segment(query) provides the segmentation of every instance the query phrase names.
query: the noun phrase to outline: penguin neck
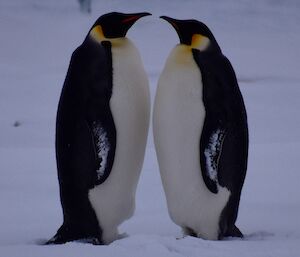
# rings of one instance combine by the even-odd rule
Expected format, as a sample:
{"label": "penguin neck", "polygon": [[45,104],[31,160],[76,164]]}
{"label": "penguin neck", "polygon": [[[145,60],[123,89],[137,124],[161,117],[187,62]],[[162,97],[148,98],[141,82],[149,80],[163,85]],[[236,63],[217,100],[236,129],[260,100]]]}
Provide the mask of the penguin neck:
{"label": "penguin neck", "polygon": [[191,46],[190,46],[183,44],[178,44],[178,45],[174,47],[174,48],[171,52],[167,61],[167,66],[171,66],[175,65],[182,68],[189,67],[189,66],[191,63],[191,61],[194,62],[193,57],[192,50]]}
{"label": "penguin neck", "polygon": [[105,37],[104,33],[103,32],[102,27],[99,25],[95,27],[90,31],[89,36],[90,38],[99,44],[100,44],[105,41],[107,41],[111,43],[112,47],[116,47],[121,46],[125,44],[128,42],[128,38],[124,37],[114,38],[109,38]]}
{"label": "penguin neck", "polygon": [[128,38],[124,37],[120,38],[107,39],[105,40],[111,42],[112,47],[121,47],[128,44],[131,41]]}

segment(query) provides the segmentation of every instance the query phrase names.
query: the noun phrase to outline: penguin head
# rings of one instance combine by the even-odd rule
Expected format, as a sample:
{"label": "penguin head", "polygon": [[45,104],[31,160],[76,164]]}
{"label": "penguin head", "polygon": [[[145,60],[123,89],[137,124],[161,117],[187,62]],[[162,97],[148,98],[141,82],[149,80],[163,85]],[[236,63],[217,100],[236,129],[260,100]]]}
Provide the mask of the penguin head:
{"label": "penguin head", "polygon": [[94,24],[89,32],[90,36],[98,41],[102,41],[106,39],[121,38],[125,37],[127,32],[134,23],[139,19],[145,16],[152,15],[146,12],[138,13],[127,14],[116,12],[111,12],[113,13],[108,13],[99,17]]}
{"label": "penguin head", "polygon": [[221,52],[220,48],[214,36],[208,27],[203,23],[199,21],[195,20],[181,20],[175,19],[165,16],[161,16],[160,18],[164,19],[172,25],[176,31],[178,35],[180,40],[180,44],[188,45],[192,48],[197,49],[201,51],[211,51],[216,52],[214,51]]}

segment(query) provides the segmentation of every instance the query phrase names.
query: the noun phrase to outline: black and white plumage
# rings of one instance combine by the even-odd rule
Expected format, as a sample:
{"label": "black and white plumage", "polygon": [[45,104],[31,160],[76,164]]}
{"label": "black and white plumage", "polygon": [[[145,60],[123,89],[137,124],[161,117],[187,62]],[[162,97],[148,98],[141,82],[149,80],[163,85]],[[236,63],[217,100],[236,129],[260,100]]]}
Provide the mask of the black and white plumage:
{"label": "black and white plumage", "polygon": [[162,18],[169,22],[177,32],[181,43],[175,47],[169,55],[159,81],[155,99],[153,118],[153,129],[158,161],[166,197],[169,213],[173,221],[180,226],[188,234],[203,238],[216,240],[228,236],[243,236],[235,225],[241,192],[247,169],[248,143],[248,132],[246,111],[234,71],[228,59],[223,55],[219,46],[213,35],[206,25],[196,20],[178,20],[163,16]]}
{"label": "black and white plumage", "polygon": [[97,244],[108,244],[118,237],[118,225],[133,215],[136,188],[143,161],[149,124],[150,104],[148,81],[140,56],[134,45],[125,35],[128,30],[139,18],[151,14],[145,13],[124,14],[120,13],[109,13],[100,17],[91,28],[83,43],[73,52],[58,106],[56,126],[56,153],[61,202],[63,211],[63,223],[57,233],[48,243],[63,243],[74,240],[87,240]]}

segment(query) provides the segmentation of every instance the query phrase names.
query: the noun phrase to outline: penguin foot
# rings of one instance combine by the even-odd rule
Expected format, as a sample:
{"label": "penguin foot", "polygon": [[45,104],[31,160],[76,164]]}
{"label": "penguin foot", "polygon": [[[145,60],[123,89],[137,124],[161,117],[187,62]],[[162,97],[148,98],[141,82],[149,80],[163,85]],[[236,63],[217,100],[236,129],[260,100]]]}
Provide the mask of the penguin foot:
{"label": "penguin foot", "polygon": [[85,244],[101,245],[105,245],[104,244],[99,238],[95,237],[87,237],[89,238],[85,238],[77,240],[75,241],[77,242]]}
{"label": "penguin foot", "polygon": [[183,230],[184,235],[187,236],[198,237],[196,232],[192,229],[188,227],[184,227]]}

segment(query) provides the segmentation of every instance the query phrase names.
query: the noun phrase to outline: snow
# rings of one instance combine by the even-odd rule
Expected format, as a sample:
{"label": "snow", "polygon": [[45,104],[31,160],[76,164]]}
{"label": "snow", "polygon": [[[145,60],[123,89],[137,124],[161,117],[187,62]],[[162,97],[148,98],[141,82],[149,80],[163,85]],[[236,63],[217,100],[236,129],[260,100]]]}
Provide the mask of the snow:
{"label": "snow", "polygon": [[[3,0],[0,4],[0,129],[0,205],[0,256],[22,257],[47,256],[162,256],[166,257],[195,256],[250,256],[295,257],[300,255],[300,199],[299,174],[300,118],[299,111],[300,103],[299,42],[300,2],[296,0],[282,1],[257,0],[199,1],[193,0],[164,2],[160,0],[146,1],[134,0],[125,2],[120,0],[92,0],[92,12],[90,16],[80,13],[77,1]],[[96,246],[74,242],[59,246],[42,246],[38,244],[54,235],[62,220],[56,169],[54,146],[55,118],[59,96],[72,52],[83,40],[91,26],[99,15],[109,11],[121,11],[126,12],[149,11],[153,16],[143,18],[134,25],[128,34],[140,50],[150,80],[152,100],[156,89],[157,80],[167,56],[178,40],[175,31],[167,22],[157,19],[161,14],[177,18],[196,18],[203,21],[211,28],[223,51],[235,68],[248,112],[250,139],[248,171],[243,191],[237,225],[245,235],[244,239],[228,239],[224,241],[207,241],[190,237],[183,238],[179,227],[172,223],[168,215],[153,144],[152,132],[150,131],[145,161],[137,192],[136,212],[134,216],[119,228],[129,235],[106,246]]]}

